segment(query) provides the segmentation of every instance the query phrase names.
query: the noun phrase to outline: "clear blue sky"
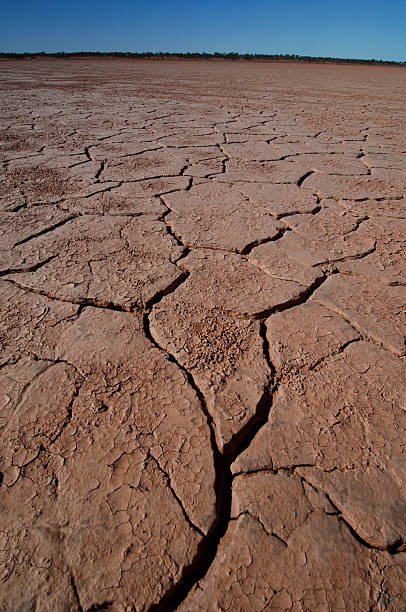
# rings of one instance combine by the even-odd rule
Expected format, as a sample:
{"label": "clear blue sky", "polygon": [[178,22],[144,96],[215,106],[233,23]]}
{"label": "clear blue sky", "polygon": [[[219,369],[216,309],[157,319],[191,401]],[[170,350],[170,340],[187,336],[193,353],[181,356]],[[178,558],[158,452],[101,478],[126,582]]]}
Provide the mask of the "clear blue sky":
{"label": "clear blue sky", "polygon": [[283,1],[269,0],[217,0],[157,0],[153,1],[125,0],[29,0],[9,1],[3,0],[0,15],[0,51],[128,51],[207,52],[274,53],[353,58],[406,60],[406,0],[287,0]]}

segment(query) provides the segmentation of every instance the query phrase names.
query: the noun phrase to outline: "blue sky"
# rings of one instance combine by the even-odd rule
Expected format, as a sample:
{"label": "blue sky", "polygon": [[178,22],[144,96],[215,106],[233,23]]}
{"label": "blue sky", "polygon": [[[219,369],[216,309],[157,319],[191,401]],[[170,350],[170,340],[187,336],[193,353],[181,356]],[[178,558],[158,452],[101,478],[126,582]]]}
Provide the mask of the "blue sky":
{"label": "blue sky", "polygon": [[11,2],[3,1],[0,22],[0,51],[22,52],[27,51],[154,51],[181,52],[204,51],[208,52],[275,53],[352,58],[406,60],[406,0],[343,0],[339,1],[319,0],[238,0],[221,2],[210,0],[185,0],[142,2],[138,0],[22,0]]}

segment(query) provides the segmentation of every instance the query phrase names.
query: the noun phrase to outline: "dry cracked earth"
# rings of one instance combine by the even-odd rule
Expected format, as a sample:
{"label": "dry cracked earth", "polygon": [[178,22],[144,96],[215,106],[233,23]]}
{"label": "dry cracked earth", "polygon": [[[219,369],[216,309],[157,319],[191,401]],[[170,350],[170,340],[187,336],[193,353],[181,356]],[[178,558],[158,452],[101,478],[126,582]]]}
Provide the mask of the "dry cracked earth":
{"label": "dry cracked earth", "polygon": [[405,326],[406,145],[405,72],[404,68],[261,63],[97,60],[1,61],[2,123],[0,137],[1,279],[0,497],[1,611],[264,611],[403,611],[406,607],[406,365]]}

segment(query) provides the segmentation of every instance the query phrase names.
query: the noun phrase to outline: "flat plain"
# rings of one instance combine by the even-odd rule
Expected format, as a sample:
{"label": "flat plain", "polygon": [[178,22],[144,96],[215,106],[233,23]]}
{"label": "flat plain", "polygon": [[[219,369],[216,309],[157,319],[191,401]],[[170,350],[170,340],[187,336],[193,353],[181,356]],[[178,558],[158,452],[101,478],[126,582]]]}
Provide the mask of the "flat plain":
{"label": "flat plain", "polygon": [[155,60],[47,60],[1,61],[0,202],[1,261],[0,452],[0,609],[5,611],[264,611],[402,611],[406,609],[406,357],[405,334],[406,254],[406,68],[394,67],[256,62]]}

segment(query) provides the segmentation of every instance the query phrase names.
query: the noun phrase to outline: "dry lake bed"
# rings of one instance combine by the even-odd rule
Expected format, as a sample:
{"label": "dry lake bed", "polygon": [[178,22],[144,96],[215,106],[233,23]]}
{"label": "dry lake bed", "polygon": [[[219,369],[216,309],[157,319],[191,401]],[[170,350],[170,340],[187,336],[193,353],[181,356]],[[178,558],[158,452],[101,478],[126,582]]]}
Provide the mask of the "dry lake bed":
{"label": "dry lake bed", "polygon": [[0,411],[0,609],[5,612],[140,611],[404,611],[406,607],[406,252],[406,68],[397,67],[225,61],[59,60],[1,60],[0,203],[0,298],[1,302]]}

